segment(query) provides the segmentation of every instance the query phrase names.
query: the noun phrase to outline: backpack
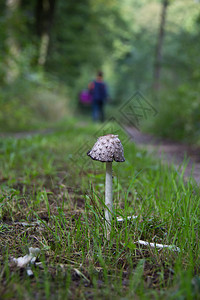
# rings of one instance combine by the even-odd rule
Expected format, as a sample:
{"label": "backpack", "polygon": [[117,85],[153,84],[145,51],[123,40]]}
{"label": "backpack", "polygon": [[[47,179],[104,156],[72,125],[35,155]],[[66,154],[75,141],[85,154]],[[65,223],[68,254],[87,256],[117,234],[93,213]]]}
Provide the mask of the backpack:
{"label": "backpack", "polygon": [[81,91],[79,95],[79,100],[81,104],[86,105],[90,105],[92,102],[92,97],[91,92],[87,89],[85,89]]}

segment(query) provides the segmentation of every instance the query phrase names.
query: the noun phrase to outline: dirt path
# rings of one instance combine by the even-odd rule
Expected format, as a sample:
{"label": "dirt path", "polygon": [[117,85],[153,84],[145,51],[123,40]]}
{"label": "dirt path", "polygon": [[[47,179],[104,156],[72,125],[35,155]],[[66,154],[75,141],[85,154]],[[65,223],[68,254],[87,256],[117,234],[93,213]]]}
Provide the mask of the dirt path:
{"label": "dirt path", "polygon": [[127,130],[132,139],[137,145],[146,149],[151,153],[162,158],[162,160],[170,164],[174,164],[179,170],[184,160],[188,163],[184,175],[185,178],[190,178],[191,174],[198,184],[200,184],[200,147],[191,146],[186,144],[175,142],[154,137],[149,134],[145,134],[141,132],[134,128],[127,128]]}
{"label": "dirt path", "polygon": [[45,135],[50,134],[54,132],[54,130],[49,128],[49,129],[38,130],[26,132],[27,131],[21,132],[11,133],[7,132],[9,133],[0,133],[0,138],[14,138],[18,139],[31,137],[39,134]]}

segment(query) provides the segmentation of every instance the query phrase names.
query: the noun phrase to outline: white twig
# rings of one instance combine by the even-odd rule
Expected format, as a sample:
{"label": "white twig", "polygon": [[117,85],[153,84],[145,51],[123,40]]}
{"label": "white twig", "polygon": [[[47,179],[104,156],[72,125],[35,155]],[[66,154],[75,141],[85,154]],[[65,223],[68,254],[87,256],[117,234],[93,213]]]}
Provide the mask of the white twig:
{"label": "white twig", "polygon": [[180,252],[180,248],[174,245],[167,245],[163,244],[151,243],[145,241],[139,240],[137,241],[139,242],[135,242],[140,244],[142,245],[149,246],[155,248],[162,248],[160,249],[165,248],[167,248],[173,251],[175,251]]}

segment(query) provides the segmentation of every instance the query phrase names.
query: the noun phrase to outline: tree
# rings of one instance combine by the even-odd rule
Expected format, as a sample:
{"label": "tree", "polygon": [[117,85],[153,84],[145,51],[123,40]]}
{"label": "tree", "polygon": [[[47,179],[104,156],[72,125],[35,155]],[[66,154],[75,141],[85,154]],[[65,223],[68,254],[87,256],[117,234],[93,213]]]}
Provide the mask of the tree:
{"label": "tree", "polygon": [[169,4],[169,0],[163,0],[162,3],[162,8],[160,22],[158,37],[157,42],[155,55],[154,74],[154,89],[157,90],[160,88],[160,78],[161,74],[162,58],[162,52],[163,44],[165,33],[165,27],[166,21],[167,9]]}
{"label": "tree", "polygon": [[50,37],[52,26],[54,18],[55,10],[56,0],[37,0],[36,5],[36,27],[37,33],[40,38],[40,42],[38,60],[39,65],[40,65],[44,66],[46,62],[49,47]]}
{"label": "tree", "polygon": [[18,40],[16,33],[16,26],[18,26],[19,16],[20,0],[6,0],[6,4],[7,30],[7,37],[6,41],[7,49],[7,68],[5,80],[7,83],[11,83],[15,80],[19,73],[18,63],[17,61],[19,57],[20,51]]}

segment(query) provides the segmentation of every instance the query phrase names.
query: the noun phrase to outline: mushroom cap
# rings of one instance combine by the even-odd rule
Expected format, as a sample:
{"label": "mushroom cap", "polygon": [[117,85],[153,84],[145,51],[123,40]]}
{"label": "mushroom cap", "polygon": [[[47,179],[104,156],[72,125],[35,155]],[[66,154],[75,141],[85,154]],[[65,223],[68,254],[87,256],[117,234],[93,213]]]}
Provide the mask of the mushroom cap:
{"label": "mushroom cap", "polygon": [[97,160],[103,162],[113,162],[114,159],[117,162],[124,162],[125,160],[123,147],[120,140],[119,141],[118,135],[109,134],[104,136],[100,136],[97,141],[94,145],[93,148],[86,154],[89,156],[94,160]]}

